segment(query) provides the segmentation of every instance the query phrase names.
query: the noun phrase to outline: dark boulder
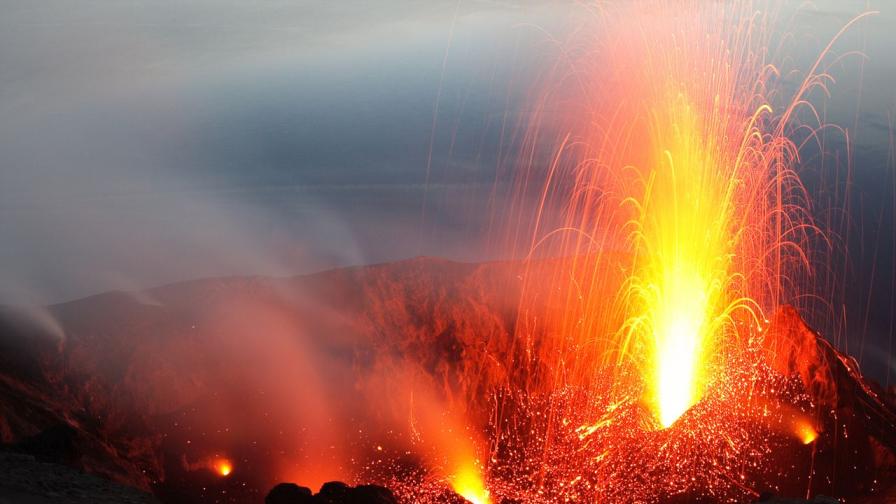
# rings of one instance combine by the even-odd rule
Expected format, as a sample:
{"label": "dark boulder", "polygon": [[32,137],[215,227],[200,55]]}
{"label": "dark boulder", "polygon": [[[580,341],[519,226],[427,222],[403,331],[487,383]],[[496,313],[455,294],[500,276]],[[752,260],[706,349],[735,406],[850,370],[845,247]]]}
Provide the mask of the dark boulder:
{"label": "dark boulder", "polygon": [[78,462],[79,454],[75,447],[77,434],[77,430],[66,424],[59,424],[48,428],[32,436],[26,438],[14,446],[14,450],[32,455],[38,460],[42,462],[59,463],[69,465],[73,465]]}
{"label": "dark boulder", "polygon": [[325,483],[317,494],[313,495],[309,489],[292,483],[282,483],[274,487],[265,499],[265,504],[304,504],[308,503],[317,504],[397,504],[398,500],[390,489],[376,485],[360,485],[356,487],[352,487],[344,483],[335,481]]}
{"label": "dark boulder", "polygon": [[331,481],[323,484],[319,492],[315,496],[315,502],[319,504],[340,504],[349,502],[348,499],[353,489],[343,482],[335,481]]}
{"label": "dark boulder", "polygon": [[798,499],[790,499],[776,496],[769,493],[763,493],[754,503],[775,504],[838,504],[840,500],[822,495],[815,496],[812,500]]}
{"label": "dark boulder", "polygon": [[353,489],[352,494],[353,501],[362,504],[397,504],[397,500],[392,491],[387,488],[376,485],[359,485]]}
{"label": "dark boulder", "polygon": [[312,496],[311,490],[305,487],[301,487],[293,483],[280,483],[271,489],[271,490],[265,498],[265,504],[311,504],[315,502]]}

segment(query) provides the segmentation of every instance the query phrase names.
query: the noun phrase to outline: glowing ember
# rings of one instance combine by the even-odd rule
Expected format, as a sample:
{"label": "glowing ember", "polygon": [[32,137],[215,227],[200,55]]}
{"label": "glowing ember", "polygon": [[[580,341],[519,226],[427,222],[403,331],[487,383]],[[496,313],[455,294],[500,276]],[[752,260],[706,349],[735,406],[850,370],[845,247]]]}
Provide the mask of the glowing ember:
{"label": "glowing ember", "polygon": [[214,471],[221,477],[225,477],[229,476],[232,472],[233,468],[232,462],[227,459],[221,458],[214,461],[213,467]]}

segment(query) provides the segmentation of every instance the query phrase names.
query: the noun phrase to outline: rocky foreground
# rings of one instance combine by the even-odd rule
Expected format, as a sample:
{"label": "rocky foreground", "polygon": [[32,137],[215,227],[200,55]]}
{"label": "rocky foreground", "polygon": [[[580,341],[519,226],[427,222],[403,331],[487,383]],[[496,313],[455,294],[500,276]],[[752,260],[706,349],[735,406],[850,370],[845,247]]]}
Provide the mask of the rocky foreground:
{"label": "rocky foreground", "polygon": [[137,489],[112,482],[107,479],[86,474],[64,465],[42,462],[31,455],[0,451],[0,504],[158,504],[159,500],[150,494]]}

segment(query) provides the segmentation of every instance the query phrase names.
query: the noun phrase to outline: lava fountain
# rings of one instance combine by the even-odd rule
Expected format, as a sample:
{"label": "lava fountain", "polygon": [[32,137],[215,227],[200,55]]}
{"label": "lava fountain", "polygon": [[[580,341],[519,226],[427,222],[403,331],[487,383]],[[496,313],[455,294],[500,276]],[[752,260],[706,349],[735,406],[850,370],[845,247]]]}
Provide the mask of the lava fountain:
{"label": "lava fountain", "polygon": [[[792,138],[810,137],[824,125],[807,97],[829,84],[830,76],[817,63],[803,74],[781,68],[783,42],[773,37],[780,6],[747,2],[654,2],[592,5],[592,22],[561,45],[562,56],[545,81],[521,140],[521,158],[515,160],[510,245],[525,250],[527,262],[516,330],[517,345],[507,364],[527,401],[534,395],[544,395],[541,429],[521,434],[536,439],[533,485],[541,491],[547,478],[559,479],[588,487],[588,498],[607,497],[619,472],[608,468],[647,433],[669,430],[698,402],[706,402],[698,420],[657,439],[658,453],[639,453],[641,468],[657,465],[667,471],[709,449],[703,432],[715,432],[732,449],[718,447],[704,468],[719,474],[695,485],[717,488],[733,487],[731,473],[747,477],[737,464],[770,448],[753,429],[760,421],[754,391],[772,383],[756,354],[762,343],[766,314],[812,295],[813,243],[826,242],[825,233],[813,223],[810,199],[795,170],[801,149]],[[592,458],[571,471],[552,472],[544,467],[587,451]],[[808,422],[788,430],[808,445],[818,436]],[[567,426],[582,421],[576,437],[566,436]],[[631,412],[639,407],[650,413],[648,421]],[[801,74],[790,92],[784,82]],[[749,405],[735,414],[731,401]],[[583,447],[601,444],[596,455]],[[515,436],[499,428],[496,436]],[[494,452],[503,452],[500,438]]]}
{"label": "lava fountain", "polygon": [[[767,62],[771,14],[755,10],[753,4],[638,2],[623,6],[595,5],[593,25],[566,45],[564,63],[574,66],[574,81],[563,64],[548,81],[561,83],[559,89],[550,86],[537,106],[522,149],[530,155],[516,186],[516,202],[531,198],[532,180],[542,180],[528,257],[550,256],[572,258],[554,274],[548,288],[540,281],[525,285],[520,313],[534,312],[527,304],[536,299],[554,308],[543,318],[553,341],[537,342],[523,334],[527,359],[566,372],[536,379],[545,387],[582,386],[611,369],[635,366],[644,383],[643,399],[653,412],[659,427],[668,427],[700,398],[726,357],[726,346],[740,344],[756,334],[764,312],[804,287],[810,263],[802,245],[813,231],[807,197],[792,167],[799,151],[786,134],[792,110],[775,115],[777,68]],[[551,126],[564,130],[546,173],[535,160],[547,109],[560,109]],[[790,104],[820,81],[809,78]]]}
{"label": "lava fountain", "polygon": [[[560,56],[536,88],[531,111],[520,125],[509,175],[509,195],[500,198],[494,226],[507,232],[507,248],[522,253],[512,261],[514,294],[519,296],[507,342],[499,332],[463,347],[456,379],[446,380],[443,409],[459,411],[468,430],[451,426],[418,437],[437,448],[427,461],[433,478],[471,502],[661,502],[675,496],[694,501],[741,502],[758,497],[763,491],[805,493],[823,478],[813,478],[817,441],[835,425],[805,382],[798,383],[767,354],[776,330],[766,317],[788,305],[799,307],[813,296],[812,274],[830,240],[814,222],[810,199],[797,173],[802,143],[825,127],[810,101],[813,93],[824,93],[831,80],[821,63],[832,42],[804,74],[784,67],[786,35],[776,40],[777,3],[666,1],[582,4],[590,18],[569,40],[558,42]],[[424,498],[399,484],[409,502],[440,502],[437,491]],[[471,449],[459,433],[481,432],[484,449]],[[445,427],[444,415],[429,423]]]}
{"label": "lava fountain", "polygon": [[[618,35],[632,51],[623,57],[643,62],[624,76],[625,94],[621,101],[623,123],[615,127],[638,135],[620,155],[609,159],[609,171],[623,174],[610,180],[628,211],[625,241],[634,260],[622,294],[622,311],[628,315],[622,335],[627,347],[633,340],[642,374],[647,382],[647,400],[661,426],[668,427],[701,397],[709,377],[718,374],[713,368],[724,364],[723,348],[755,332],[762,312],[788,294],[781,276],[796,275],[806,265],[801,245],[810,226],[806,200],[792,168],[797,149],[778,126],[787,118],[774,116],[770,97],[762,93],[777,70],[762,60],[761,24],[748,7],[695,6],[697,23],[689,23],[670,6],[660,6],[661,16],[636,13],[632,17],[643,20],[637,29]],[[725,26],[728,19],[739,19],[740,26]]]}
{"label": "lava fountain", "polygon": [[[761,233],[765,217],[775,214],[762,207],[766,201],[762,187],[781,170],[771,164],[781,158],[766,152],[779,146],[766,144],[755,126],[757,116],[769,109],[762,104],[752,116],[745,114],[748,104],[739,103],[733,76],[721,76],[718,83],[706,90],[684,78],[692,72],[707,72],[687,60],[661,72],[666,82],[652,81],[642,96],[650,133],[643,148],[648,154],[646,168],[630,168],[644,184],[644,189],[627,200],[637,216],[629,223],[635,265],[625,293],[626,311],[632,314],[625,329],[641,342],[647,356],[643,372],[648,381],[649,400],[662,427],[668,427],[700,398],[714,351],[726,333],[731,333],[731,313],[736,309],[752,310],[754,305],[746,280],[749,273],[735,260],[756,254],[740,241],[744,232]],[[669,62],[678,51],[660,58]]]}

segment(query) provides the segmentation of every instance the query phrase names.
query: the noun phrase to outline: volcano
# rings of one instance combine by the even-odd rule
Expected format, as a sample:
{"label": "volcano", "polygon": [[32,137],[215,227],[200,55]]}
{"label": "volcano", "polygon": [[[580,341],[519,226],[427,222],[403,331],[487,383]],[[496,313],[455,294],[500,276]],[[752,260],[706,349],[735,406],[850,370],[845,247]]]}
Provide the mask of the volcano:
{"label": "volcano", "polygon": [[[291,278],[234,277],[186,282],[140,292],[113,292],[49,307],[41,312],[54,320],[61,332],[38,322],[33,309],[4,308],[0,330],[0,434],[7,451],[24,452],[39,460],[63,465],[152,494],[164,502],[261,502],[272,486],[286,480],[314,488],[329,480],[390,485],[401,501],[445,502],[451,492],[445,480],[426,478],[427,464],[413,451],[426,429],[404,428],[424,420],[405,416],[401,374],[411,362],[416,383],[425,383],[430,395],[414,394],[413,401],[449,406],[476,396],[482,408],[470,406],[464,417],[491,437],[495,423],[487,416],[495,397],[482,376],[514,380],[496,357],[511,353],[517,328],[522,264],[508,262],[469,264],[419,257],[397,263],[341,269]],[[824,494],[856,502],[885,502],[896,497],[896,408],[893,388],[886,390],[862,376],[857,363],[813,331],[793,308],[783,307],[767,321],[761,359],[790,393],[769,399],[785,405],[765,415],[783,426],[779,442],[760,456],[762,468],[752,468],[749,484],[733,481],[739,496],[758,500],[775,494],[800,499]],[[661,487],[649,500],[710,500],[692,488],[673,496],[671,487]],[[40,494],[41,488],[0,479],[0,486],[13,495]],[[658,475],[634,473],[630,480],[648,482]],[[779,411],[808,411],[796,417]],[[546,488],[565,482],[541,481]],[[447,449],[437,444],[426,449]]]}

